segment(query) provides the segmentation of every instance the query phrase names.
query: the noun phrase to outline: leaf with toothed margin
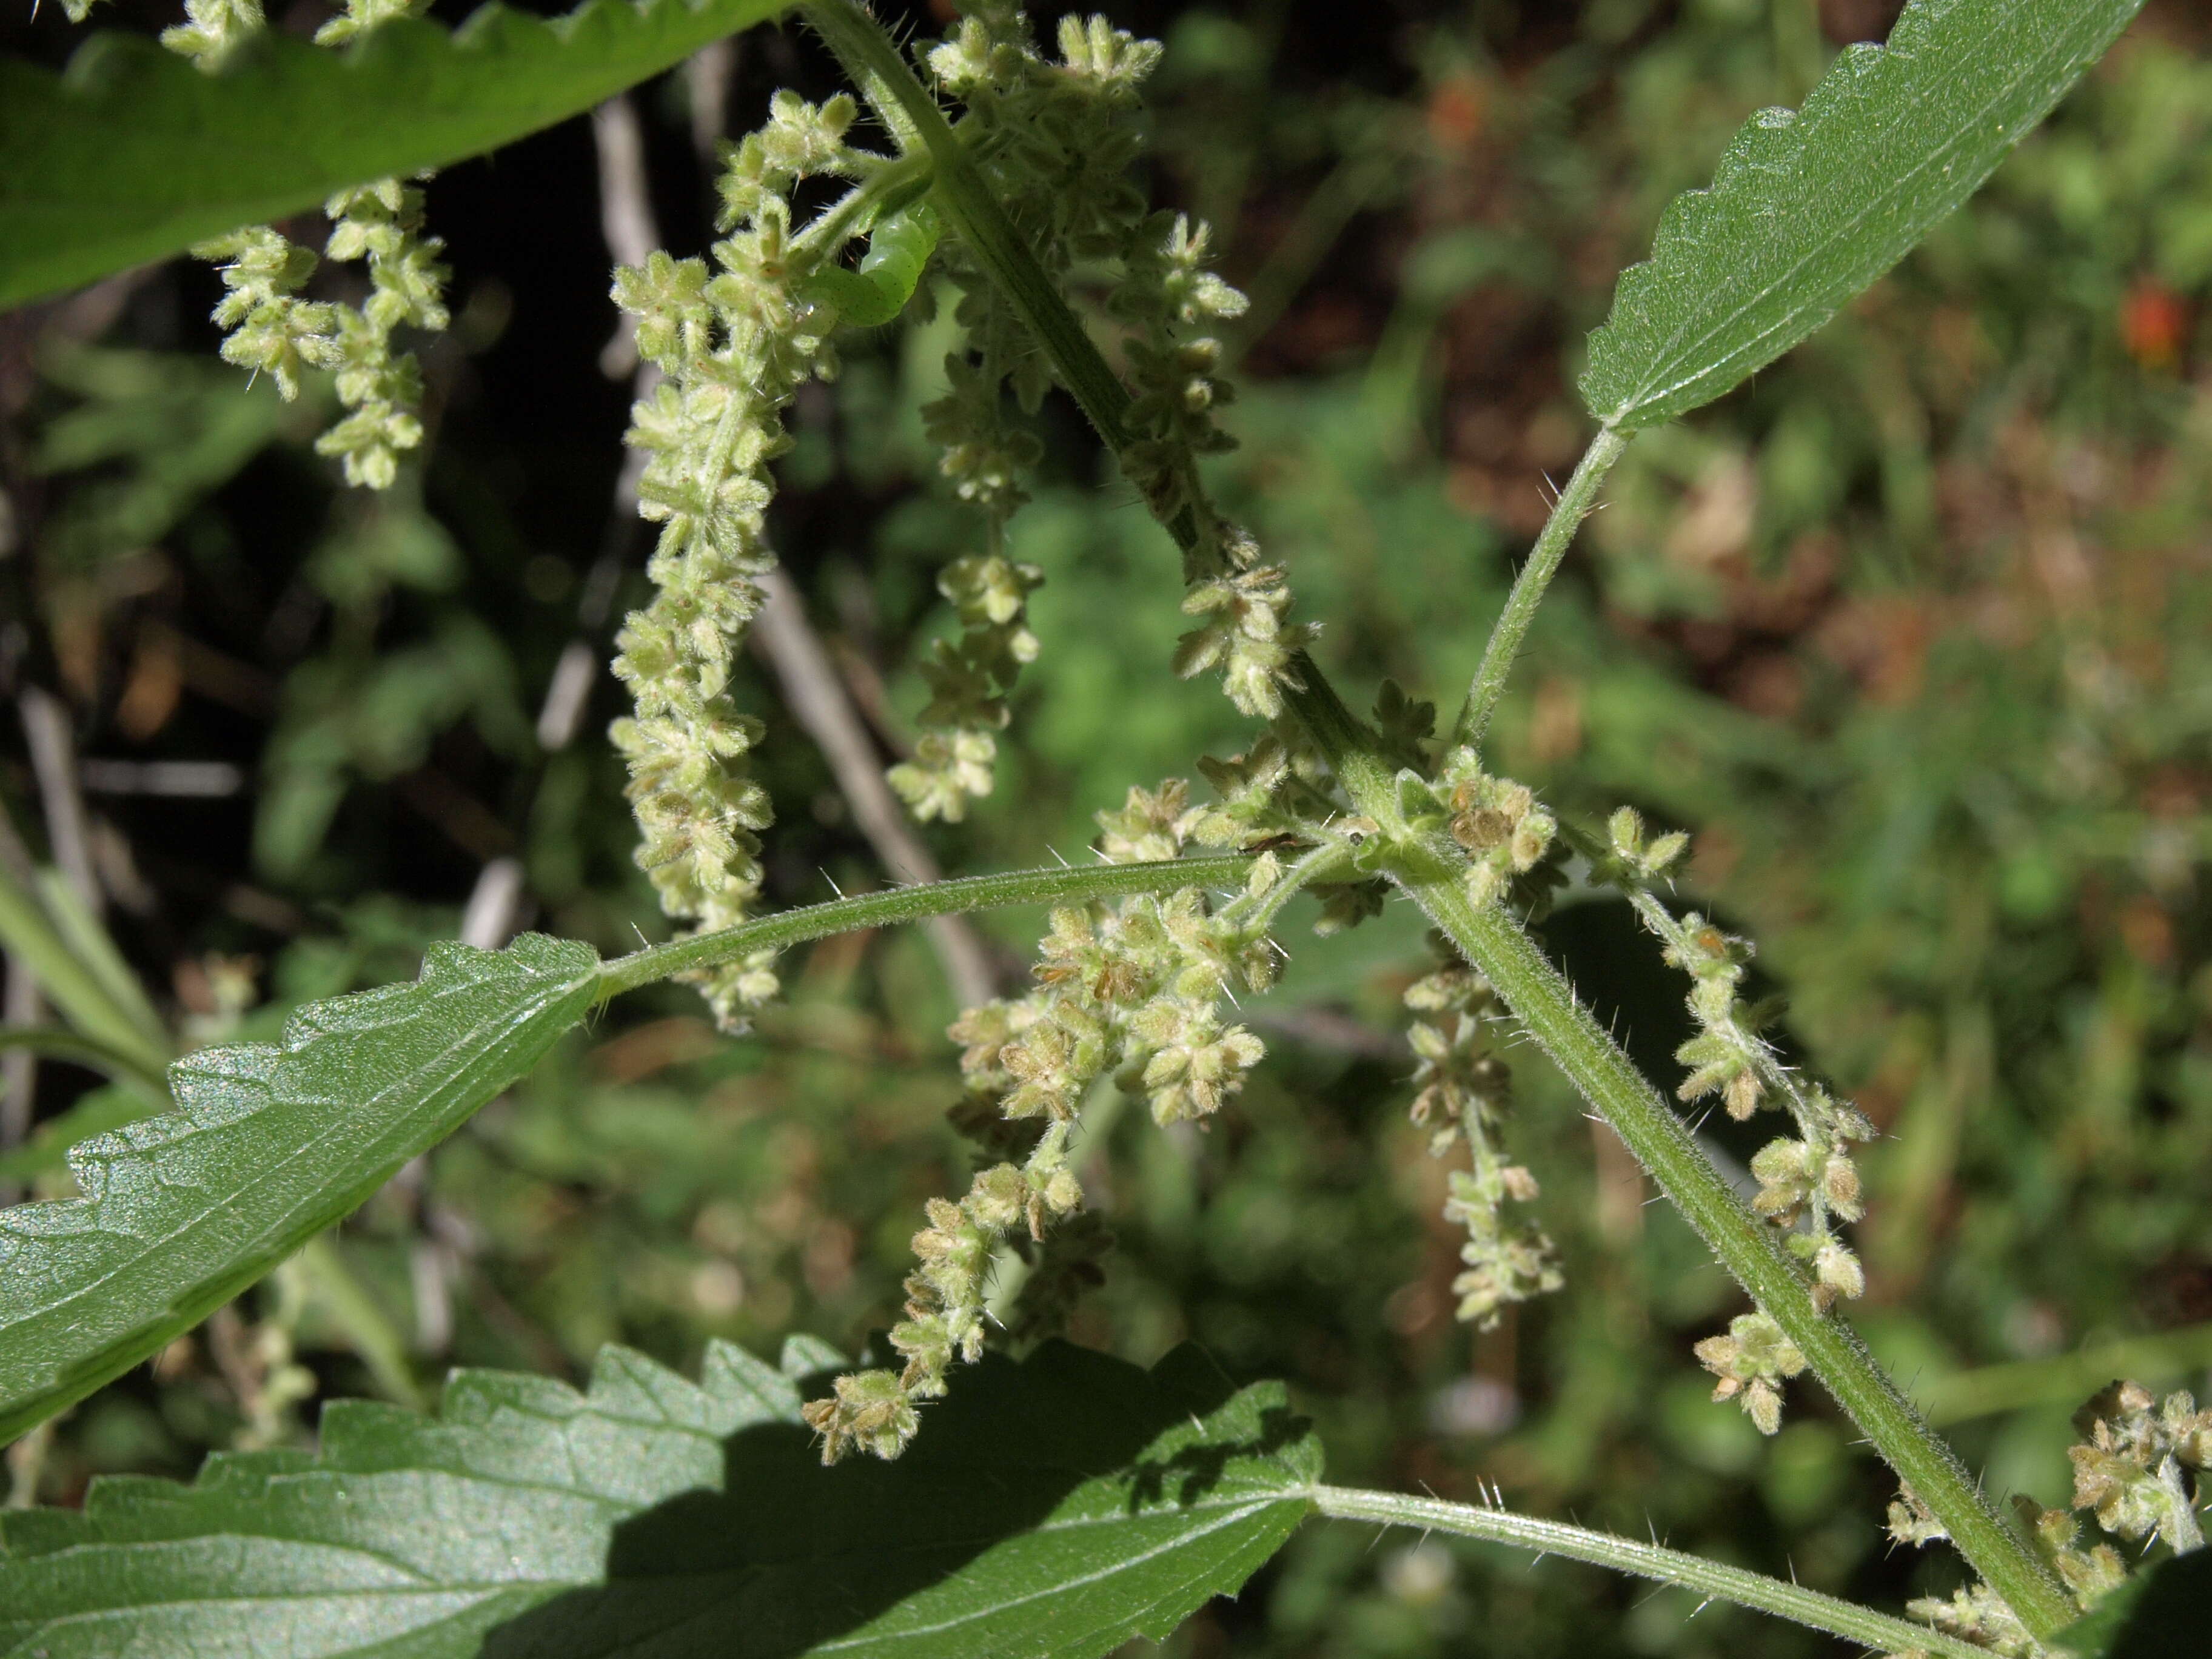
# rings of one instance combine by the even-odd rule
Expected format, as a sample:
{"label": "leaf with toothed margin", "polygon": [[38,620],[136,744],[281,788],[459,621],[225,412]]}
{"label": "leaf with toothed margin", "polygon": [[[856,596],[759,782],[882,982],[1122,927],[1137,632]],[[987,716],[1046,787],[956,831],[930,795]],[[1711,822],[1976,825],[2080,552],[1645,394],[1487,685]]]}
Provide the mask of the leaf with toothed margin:
{"label": "leaf with toothed margin", "polygon": [[319,207],[331,193],[380,178],[442,167],[499,147],[568,118],[678,63],[704,45],[782,13],[790,0],[590,0],[568,16],[545,21],[496,3],[484,6],[454,31],[416,18],[390,21],[341,50],[326,50],[272,30],[249,40],[213,75],[139,37],[107,32],[91,37],[61,75],[19,61],[0,60],[0,309],[89,282],[240,228]]}
{"label": "leaf with toothed margin", "polygon": [[1236,1390],[1196,1349],[1179,1349],[1152,1370],[1054,1342],[1018,1364],[995,1354],[960,1372],[906,1455],[892,1464],[860,1457],[824,1470],[799,1415],[805,1377],[842,1363],[818,1343],[787,1346],[781,1370],[713,1342],[696,1387],[634,1352],[606,1349],[584,1395],[551,1380],[507,1373],[457,1372],[435,1421],[383,1405],[343,1402],[325,1410],[319,1452],[216,1455],[191,1486],[134,1477],[95,1480],[81,1511],[29,1510],[0,1515],[0,1655],[86,1659],[126,1651],[149,1659],[280,1650],[290,1659],[404,1655],[410,1659],[787,1659],[831,1655],[915,1659],[1096,1659],[1137,1636],[1162,1638],[1212,1595],[1234,1593],[1306,1515],[1320,1458],[1308,1425],[1290,1414],[1279,1382]]}
{"label": "leaf with toothed margin", "polygon": [[1970,196],[2131,21],[2143,0],[1911,0],[1884,46],[1847,47],[1796,112],[1771,108],[1753,116],[1731,143],[1709,188],[1678,196],[1662,216],[1651,258],[1622,274],[1609,321],[1592,336],[1580,390],[1589,412],[1607,428],[1626,431],[1662,422],[1716,398],[1817,330]]}
{"label": "leaf with toothed margin", "polygon": [[408,1160],[434,1145],[530,1068],[594,1003],[599,962],[589,945],[532,934],[495,953],[446,942],[429,948],[418,981],[305,1006],[291,1017],[281,1042],[204,1049],[170,1067],[177,1109],[82,1142],[69,1156],[82,1197],[0,1210],[0,1444],[146,1359],[366,1200]]}

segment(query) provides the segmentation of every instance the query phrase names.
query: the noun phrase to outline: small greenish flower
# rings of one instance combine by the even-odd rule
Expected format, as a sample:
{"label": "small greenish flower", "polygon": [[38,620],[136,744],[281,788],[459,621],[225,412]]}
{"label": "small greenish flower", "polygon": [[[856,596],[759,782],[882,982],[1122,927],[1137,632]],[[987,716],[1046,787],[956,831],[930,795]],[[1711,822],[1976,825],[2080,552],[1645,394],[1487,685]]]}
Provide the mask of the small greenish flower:
{"label": "small greenish flower", "polygon": [[1460,1255],[1465,1270],[1454,1281],[1457,1317],[1486,1330],[1496,1326],[1504,1307],[1559,1289],[1565,1281],[1557,1249],[1539,1224],[1508,1219],[1505,1205],[1533,1203],[1540,1192],[1534,1174],[1507,1158],[1501,1143],[1511,1103],[1511,1071],[1495,1051],[1494,1032],[1504,1012],[1493,988],[1438,939],[1439,965],[1404,993],[1406,1005],[1422,1016],[1407,1030],[1417,1059],[1411,1117],[1430,1131],[1430,1154],[1444,1158],[1462,1140],[1468,1147],[1472,1168],[1451,1174],[1443,1218],[1467,1231]]}
{"label": "small greenish flower", "polygon": [[1446,829],[1468,855],[1467,887],[1471,901],[1480,906],[1501,902],[1515,890],[1516,879],[1538,871],[1551,853],[1558,823],[1524,785],[1484,773],[1473,750],[1461,746],[1446,757],[1436,787],[1449,814]]}
{"label": "small greenish flower", "polygon": [[[245,40],[264,30],[266,24],[261,0],[185,0],[186,23],[163,30],[160,43],[169,50],[192,59],[199,68],[211,71],[218,68]],[[82,21],[79,14],[72,11],[72,21]]]}
{"label": "small greenish flower", "polygon": [[2140,1383],[2118,1381],[2092,1399],[2075,1417],[2084,1440],[2069,1449],[2075,1475],[2074,1508],[2093,1511],[2101,1528],[2127,1540],[2163,1537],[2178,1551],[2202,1547],[2203,1534],[2197,1517],[2192,1485],[2212,1463],[2212,1410],[2199,1410],[2188,1392],[2176,1392],[2160,1401]]}
{"label": "small greenish flower", "polygon": [[313,37],[315,45],[328,46],[341,45],[395,19],[420,15],[428,10],[429,0],[345,0],[345,11],[320,25]]}
{"label": "small greenish flower", "polygon": [[265,227],[252,227],[193,247],[194,256],[219,263],[225,293],[212,313],[212,320],[228,331],[219,350],[225,360],[256,374],[269,373],[285,401],[297,398],[300,376],[309,368],[334,368],[341,357],[337,335],[342,307],[298,298],[318,266],[317,256]]}
{"label": "small greenish flower", "polygon": [[1999,1659],[2032,1659],[2044,1652],[2008,1605],[1984,1583],[1979,1582],[1954,1591],[1949,1598],[1920,1597],[1907,1603],[1907,1613],[1937,1629],[1986,1648]]}
{"label": "small greenish flower", "polygon": [[1172,665],[1182,678],[1218,667],[1231,702],[1246,714],[1273,720],[1283,711],[1282,690],[1299,684],[1290,660],[1315,635],[1310,625],[1286,623],[1291,597],[1279,568],[1259,566],[1197,585],[1184,599],[1183,613],[1204,620],[1181,640]]}
{"label": "small greenish flower", "polygon": [[2085,1610],[2127,1579],[2128,1561],[2109,1543],[2099,1541],[2084,1549],[2080,1543],[2081,1523],[2064,1510],[2046,1510],[2022,1493],[2014,1495],[2013,1501],[2042,1556]]}
{"label": "small greenish flower", "polygon": [[1213,1115],[1230,1097],[1243,1090],[1245,1075],[1266,1054],[1263,1042],[1240,1024],[1224,1027],[1211,1005],[1164,999],[1145,1006],[1131,1021],[1132,1033],[1149,1050],[1140,1077],[1155,1121],[1163,1124]]}
{"label": "small greenish flower", "polygon": [[1779,1430],[1782,1409],[1781,1382],[1801,1374],[1806,1364],[1803,1355],[1769,1316],[1759,1311],[1734,1318],[1727,1335],[1710,1337],[1697,1343],[1693,1351],[1701,1364],[1718,1379],[1711,1396],[1717,1402],[1735,1398],[1762,1434],[1771,1436]]}
{"label": "small greenish flower", "polygon": [[1178,856],[1205,809],[1190,806],[1188,785],[1184,780],[1169,779],[1153,793],[1132,786],[1122,809],[1097,814],[1101,831],[1099,851],[1111,863],[1162,861]]}
{"label": "small greenish flower", "polygon": [[1899,1498],[1887,1505],[1887,1532],[1893,1542],[1920,1547],[1948,1540],[1950,1534],[1936,1515],[1908,1483],[1900,1482]]}
{"label": "small greenish flower", "polygon": [[910,1393],[900,1387],[896,1373],[877,1370],[854,1373],[836,1378],[831,1399],[812,1402],[804,1407],[804,1419],[823,1438],[824,1463],[836,1463],[848,1449],[860,1449],[885,1458],[896,1456],[919,1429],[919,1415]]}

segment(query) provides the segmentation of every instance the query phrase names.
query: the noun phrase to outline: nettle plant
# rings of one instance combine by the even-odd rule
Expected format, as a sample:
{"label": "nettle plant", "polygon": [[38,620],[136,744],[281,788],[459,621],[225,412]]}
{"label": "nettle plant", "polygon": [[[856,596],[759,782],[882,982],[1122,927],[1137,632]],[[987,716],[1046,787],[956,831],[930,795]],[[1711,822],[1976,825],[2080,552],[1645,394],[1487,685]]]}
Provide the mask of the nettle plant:
{"label": "nettle plant", "polygon": [[[1141,86],[1160,55],[1102,18],[1064,20],[1049,49],[1011,5],[985,0],[910,51],[851,0],[803,0],[795,15],[829,44],[854,91],[775,100],[766,125],[726,151],[711,262],[659,254],[615,274],[653,372],[629,441],[644,455],[654,597],[621,630],[614,668],[635,701],[613,738],[673,941],[604,963],[589,946],[526,935],[501,951],[435,947],[418,979],[300,1012],[280,1044],[202,1048],[169,1068],[161,1114],[83,1142],[70,1166],[82,1194],[0,1217],[0,1438],[13,1439],[128,1370],[298,1252],[532,1067],[562,1033],[628,990],[672,977],[695,981],[733,1041],[793,945],[996,905],[1050,904],[1034,990],[968,1009],[953,1026],[980,1153],[966,1191],[933,1200],[915,1241],[905,1316],[856,1364],[795,1338],[775,1365],[711,1346],[696,1383],[618,1349],[581,1394],[542,1377],[463,1371],[434,1419],[362,1401],[323,1413],[319,1449],[217,1455],[191,1485],[110,1478],[76,1511],[20,1510],[0,1518],[0,1639],[18,1652],[1103,1653],[1235,1589],[1311,1514],[1426,1528],[1563,1553],[1778,1614],[1875,1650],[1966,1656],[2202,1651],[2183,1631],[2212,1413],[2117,1382],[2084,1407],[2073,1511],[2006,1515],[1923,1421],[1844,1321],[1867,1285],[1847,1230],[1861,1213],[1865,1116],[1784,1065],[1741,994],[1750,945],[1668,899],[1684,843],[1623,808],[1601,826],[1559,817],[1485,763],[1486,727],[1536,607],[1603,479],[1638,430],[1689,412],[1816,330],[1979,185],[2104,50],[2140,0],[1912,0],[1887,48],[1854,47],[1795,112],[1753,118],[1707,189],[1678,200],[1650,258],[1624,276],[1580,388],[1596,430],[1496,621],[1464,705],[1439,729],[1434,704],[1382,685],[1363,720],[1309,655],[1288,575],[1208,495],[1206,456],[1228,447],[1217,324],[1245,302],[1210,269],[1206,228],[1153,209],[1134,184]],[[1395,889],[1425,913],[1438,960],[1407,994],[1417,1061],[1413,1109],[1452,1176],[1448,1213],[1466,1241],[1461,1318],[1493,1322],[1506,1305],[1561,1289],[1558,1257],[1506,1144],[1510,1080],[1500,1049],[1524,1034],[1572,1080],[1740,1282],[1752,1301],[1696,1347],[1724,1401],[1771,1434],[1809,1372],[1899,1481],[1892,1535],[1914,1546],[1948,1540],[1972,1568],[1972,1585],[1906,1620],[1727,1565],[1513,1510],[1324,1485],[1320,1449],[1277,1384],[1240,1389],[1189,1349],[1147,1371],[1036,1338],[1097,1273],[1073,1155],[1087,1104],[1109,1085],[1143,1097],[1161,1124],[1206,1118],[1236,1094],[1264,1048],[1232,1008],[1274,979],[1288,902],[1312,892],[1326,930],[1357,925]],[[1162,668],[1212,676],[1253,724],[1243,751],[1099,814],[1098,861],[897,889],[756,915],[772,801],[745,769],[763,728],[733,701],[731,668],[772,564],[763,518],[795,392],[834,374],[839,330],[949,302],[959,331],[947,392],[925,412],[944,475],[975,515],[975,546],[940,586],[958,615],[923,665],[931,698],[915,756],[890,776],[915,816],[956,821],[991,785],[1007,698],[1036,648],[1025,597],[1048,573],[1015,561],[1006,531],[1041,450],[1025,420],[1056,386],[1069,393],[1182,556],[1188,629]],[[321,445],[352,482],[389,485],[422,433],[400,328],[445,320],[437,245],[412,179],[586,106],[782,8],[771,0],[602,1],[550,27],[497,8],[451,36],[409,1],[352,0],[313,45],[270,36],[254,0],[191,0],[177,53],[101,37],[64,76],[0,66],[0,301],[54,290],[191,244],[223,265],[225,356],[290,391],[309,369],[334,370],[344,415]],[[1532,940],[1526,926],[1571,879],[1619,890],[1662,944],[1697,1022],[1683,1076],[1656,1084],[1638,1073]],[[367,261],[358,307],[306,297],[314,253],[262,225],[323,201],[327,258]],[[1779,1125],[1740,1196],[1677,1103]],[[52,994],[143,1075],[167,1056],[64,973]],[[1003,1323],[986,1312],[1000,1275],[1025,1274]],[[1071,278],[1105,298],[1079,319]]]}

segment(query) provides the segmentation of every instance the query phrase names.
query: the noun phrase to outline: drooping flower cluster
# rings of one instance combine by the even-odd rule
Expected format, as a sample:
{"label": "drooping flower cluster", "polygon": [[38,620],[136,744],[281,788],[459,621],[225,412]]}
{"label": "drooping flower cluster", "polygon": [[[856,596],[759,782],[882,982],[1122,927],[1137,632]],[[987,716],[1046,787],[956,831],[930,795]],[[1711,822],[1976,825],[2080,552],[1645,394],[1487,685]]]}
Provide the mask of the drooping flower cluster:
{"label": "drooping flower cluster", "polygon": [[[269,227],[247,227],[194,247],[195,256],[220,263],[226,293],[211,316],[227,332],[220,351],[227,361],[270,377],[287,402],[298,396],[301,374],[309,368],[336,370],[337,398],[349,413],[317,441],[317,453],[341,459],[348,483],[381,490],[395,482],[398,455],[422,442],[420,370],[413,354],[393,349],[394,331],[404,325],[434,332],[447,326],[441,240],[425,234],[421,190],[398,179],[386,179],[334,195],[325,206],[332,225],[324,257],[344,263],[366,258],[371,292],[360,307],[300,297],[319,264],[316,255]],[[266,27],[260,0],[186,0],[187,22],[163,32],[162,44],[212,72],[243,42]],[[392,19],[417,14],[428,0],[348,0],[347,10],[317,30],[317,44],[337,45]]]}
{"label": "drooping flower cluster", "polygon": [[1508,1160],[1500,1135],[1511,1103],[1510,1071],[1496,1052],[1493,1032],[1504,1011],[1491,986],[1438,940],[1443,965],[1407,988],[1403,1000],[1420,1015],[1407,1034],[1418,1059],[1412,1114],[1414,1122],[1431,1129],[1431,1155],[1443,1158],[1462,1139],[1470,1150],[1471,1169],[1452,1172],[1444,1215],[1468,1233],[1460,1255],[1466,1269],[1453,1284],[1457,1317],[1487,1330],[1498,1324],[1502,1308],[1559,1289],[1565,1283],[1557,1249],[1537,1222],[1508,1220],[1504,1204],[1530,1202],[1539,1195],[1538,1182],[1525,1167]]}
{"label": "drooping flower cluster", "polygon": [[1712,1397],[1717,1402],[1735,1398],[1762,1434],[1772,1435],[1779,1430],[1782,1407],[1781,1382],[1800,1374],[1807,1364],[1801,1352],[1771,1317],[1760,1311],[1735,1317],[1727,1334],[1705,1338],[1694,1346],[1695,1357],[1717,1378]]}
{"label": "drooping flower cluster", "polygon": [[[1231,697],[1245,713],[1272,718],[1279,714],[1294,653],[1311,631],[1287,622],[1291,597],[1279,570],[1263,565],[1252,538],[1219,517],[1196,478],[1196,457],[1231,447],[1212,416],[1232,395],[1217,372],[1223,349],[1205,331],[1243,312],[1245,298],[1206,268],[1208,231],[1182,215],[1152,214],[1128,174],[1141,149],[1139,89],[1162,52],[1097,16],[1061,20],[1054,59],[1039,51],[1019,7],[997,0],[972,7],[943,40],[920,55],[936,86],[967,106],[963,133],[993,194],[1048,275],[1057,283],[1082,264],[1115,270],[1107,309],[1128,329],[1123,346],[1134,396],[1124,417],[1123,466],[1157,515],[1188,536],[1188,613],[1202,620],[1179,648],[1175,666],[1184,676],[1218,668]],[[965,338],[946,362],[948,392],[924,410],[927,432],[942,447],[941,471],[986,520],[984,566],[1006,570],[1006,526],[1026,497],[1020,483],[1042,451],[1019,415],[1036,411],[1052,372],[1015,307],[957,241],[944,248],[944,264],[963,289],[957,315]],[[965,577],[949,574],[943,589],[960,609],[964,632],[925,667],[933,693],[915,757],[892,770],[891,782],[918,817],[959,817],[966,797],[988,793],[1006,696],[1024,655],[1004,648],[1006,637],[1031,642],[1016,610],[979,623]]]}
{"label": "drooping flower cluster", "polygon": [[1760,1185],[1752,1207],[1777,1227],[1790,1230],[1785,1246],[1811,1272],[1813,1299],[1823,1309],[1865,1291],[1864,1267],[1837,1229],[1863,1215],[1863,1196],[1851,1146],[1874,1138],[1874,1126],[1856,1107],[1788,1069],[1760,1033],[1772,1011],[1747,1003],[1739,994],[1753,947],[1693,911],[1677,920],[1653,891],[1687,844],[1679,831],[1648,839],[1640,815],[1624,806],[1608,819],[1605,845],[1590,847],[1595,874],[1622,890],[1646,927],[1662,940],[1667,963],[1687,973],[1693,982],[1687,1006],[1699,1029],[1675,1054],[1690,1070],[1676,1091],[1686,1103],[1717,1095],[1732,1118],[1744,1121],[1763,1106],[1778,1106],[1791,1115],[1797,1133],[1770,1141],[1752,1160],[1751,1171]]}
{"label": "drooping flower cluster", "polygon": [[[736,708],[727,688],[739,637],[762,602],[757,579],[774,563],[763,519],[774,488],[769,465],[787,446],[780,411],[805,380],[836,372],[825,332],[835,319],[800,300],[797,290],[819,254],[793,234],[790,192],[806,177],[854,173],[867,161],[843,143],[857,108],[843,95],[817,107],[785,91],[775,95],[768,124],[731,152],[721,183],[725,239],[713,247],[714,265],[655,252],[642,267],[618,270],[612,291],[617,305],[637,318],[637,349],[663,378],[634,409],[628,441],[648,454],[639,487],[641,514],[663,526],[647,568],[657,594],[622,628],[614,671],[630,690],[636,712],[611,729],[632,774],[627,791],[644,837],[635,858],[652,879],[665,913],[708,932],[734,926],[745,916],[762,882],[757,834],[772,820],[770,802],[744,763],[762,727]],[[698,977],[718,1019],[732,1030],[777,990],[769,959],[757,957],[703,971]]]}
{"label": "drooping flower cluster", "polygon": [[322,252],[342,261],[368,257],[370,295],[357,307],[299,297],[316,268],[316,257],[266,226],[252,226],[201,245],[191,252],[223,262],[223,295],[214,319],[228,331],[222,348],[225,360],[271,378],[287,401],[297,395],[302,369],[337,369],[339,401],[350,412],[314,442],[317,453],[345,461],[345,483],[388,489],[398,473],[400,454],[422,442],[422,375],[412,352],[396,352],[391,340],[403,323],[434,331],[446,326],[445,267],[437,262],[445,243],[422,231],[422,191],[398,179],[381,179],[330,198],[330,239]]}
{"label": "drooping flower cluster", "polygon": [[381,490],[395,481],[398,453],[420,446],[423,430],[418,412],[422,393],[420,369],[413,354],[392,349],[393,331],[404,323],[429,331],[442,331],[449,320],[442,294],[448,270],[437,259],[443,241],[424,233],[421,189],[389,179],[332,198],[326,209],[334,226],[325,252],[333,260],[367,259],[372,293],[359,308],[339,308],[332,360],[340,403],[351,412],[317,440],[317,452],[341,459],[348,483]]}
{"label": "drooping flower cluster", "polygon": [[413,354],[393,349],[394,333],[402,324],[435,332],[447,325],[441,240],[424,232],[422,191],[394,178],[333,196],[325,207],[333,225],[325,253],[336,261],[366,258],[371,292],[360,307],[300,298],[318,265],[317,257],[267,227],[250,227],[195,247],[197,256],[222,262],[226,293],[212,316],[228,332],[220,351],[228,362],[270,375],[287,401],[298,395],[300,374],[307,368],[335,370],[339,401],[349,412],[316,441],[317,453],[341,459],[348,483],[381,489],[396,479],[398,455],[422,442],[420,371]]}
{"label": "drooping flower cluster", "polygon": [[[942,258],[963,290],[957,314],[965,338],[946,361],[947,392],[923,410],[926,433],[941,447],[940,471],[985,520],[984,553],[958,561],[939,582],[963,623],[957,640],[939,642],[922,670],[932,691],[914,756],[891,770],[889,781],[918,817],[959,819],[969,799],[991,792],[997,732],[1006,724],[1006,698],[1036,644],[1022,621],[1027,594],[1042,574],[1006,556],[1006,526],[1027,496],[1020,481],[1042,456],[1042,445],[1007,406],[1006,392],[1023,412],[1035,413],[1051,380],[1048,367],[1013,309],[960,246],[946,245]],[[1141,144],[1131,118],[1138,106],[1136,86],[1158,58],[1159,47],[1110,28],[1102,18],[1062,24],[1062,61],[1050,64],[1036,52],[1018,7],[977,6],[921,59],[939,88],[966,103],[980,167],[1005,210],[1055,279],[1077,258],[1113,257],[1145,204],[1126,174]]]}
{"label": "drooping flower cluster", "polygon": [[1009,717],[1006,701],[1022,665],[1036,659],[1039,643],[1025,621],[1026,595],[1043,580],[1040,568],[994,554],[960,558],[939,574],[939,590],[954,606],[963,629],[957,640],[938,640],[920,669],[933,695],[917,719],[923,730],[912,758],[890,769],[887,778],[919,819],[962,820],[969,798],[990,793],[996,749],[995,731],[1005,727]]}
{"label": "drooping flower cluster", "polygon": [[[904,1369],[862,1372],[839,1378],[832,1395],[806,1408],[829,1462],[855,1449],[895,1456],[916,1430],[915,1402],[943,1394],[951,1364],[981,1354],[993,1254],[1018,1231],[1035,1242],[1080,1208],[1083,1193],[1070,1164],[1071,1140],[1088,1094],[1105,1077],[1145,1098],[1160,1124],[1210,1116],[1240,1090],[1265,1048],[1243,1025],[1224,1023],[1218,1005],[1236,988],[1263,989],[1273,981],[1278,951],[1266,932],[1287,884],[1274,860],[1255,860],[1248,890],[1217,909],[1198,889],[1054,911],[1030,994],[969,1010],[951,1029],[972,1095],[997,1101],[998,1115],[1015,1124],[1042,1123],[1044,1131],[1023,1163],[1000,1162],[979,1173],[961,1200],[932,1200],[927,1228],[913,1241],[921,1266],[907,1282],[906,1317],[890,1334]],[[1110,860],[1170,860],[1181,852],[1196,816],[1179,781],[1152,792],[1133,789],[1121,811],[1101,814],[1103,850]]]}

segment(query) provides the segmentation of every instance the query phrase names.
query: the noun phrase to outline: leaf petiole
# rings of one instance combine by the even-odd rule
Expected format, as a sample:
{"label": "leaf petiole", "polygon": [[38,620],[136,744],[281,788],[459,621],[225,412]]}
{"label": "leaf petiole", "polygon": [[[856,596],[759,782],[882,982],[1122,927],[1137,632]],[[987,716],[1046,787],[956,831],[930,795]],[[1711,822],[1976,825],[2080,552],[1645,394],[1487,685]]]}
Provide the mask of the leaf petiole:
{"label": "leaf petiole", "polygon": [[652,946],[605,963],[600,970],[595,1000],[602,1002],[630,989],[700,969],[836,934],[981,909],[1031,903],[1066,902],[1196,887],[1242,890],[1252,860],[1236,855],[1142,863],[1052,868],[960,878],[856,896],[763,917],[731,928]]}
{"label": "leaf petiole", "polygon": [[1945,1656],[1945,1659],[1988,1659],[1989,1650],[1939,1632],[1801,1586],[1657,1545],[1492,1508],[1395,1493],[1319,1486],[1310,1494],[1318,1511],[1331,1517],[1410,1527],[1511,1545],[1596,1565],[1778,1616],[1880,1650]]}

